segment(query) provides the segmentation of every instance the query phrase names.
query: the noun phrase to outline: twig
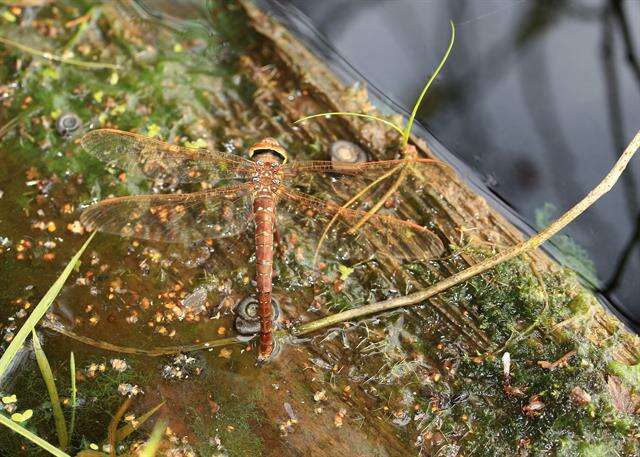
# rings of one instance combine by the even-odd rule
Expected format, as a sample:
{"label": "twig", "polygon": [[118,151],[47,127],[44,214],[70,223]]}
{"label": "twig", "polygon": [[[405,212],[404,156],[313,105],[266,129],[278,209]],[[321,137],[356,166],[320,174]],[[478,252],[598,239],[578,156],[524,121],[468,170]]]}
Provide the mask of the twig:
{"label": "twig", "polygon": [[310,333],[346,321],[403,307],[420,303],[479,274],[483,273],[502,263],[527,252],[534,250],[569,224],[611,189],[625,169],[628,163],[640,147],[640,131],[638,131],[612,169],[594,189],[584,198],[560,217],[537,234],[511,248],[453,275],[422,291],[401,297],[387,300],[338,313],[313,321],[303,324],[297,328],[295,334],[300,335]]}
{"label": "twig", "polygon": [[44,51],[16,42],[5,37],[0,36],[0,43],[16,48],[24,52],[49,60],[91,69],[119,69],[122,67],[116,64],[96,62],[90,62],[76,59],[68,58],[50,53],[51,52]]}
{"label": "twig", "polygon": [[88,345],[96,347],[105,350],[122,353],[139,355],[156,356],[170,355],[201,350],[205,350],[211,348],[246,342],[235,337],[220,338],[201,343],[189,345],[159,347],[150,349],[145,349],[134,347],[120,346],[104,341],[94,339],[86,336],[80,335],[70,330],[65,328],[61,325],[44,319],[41,324],[44,327]]}

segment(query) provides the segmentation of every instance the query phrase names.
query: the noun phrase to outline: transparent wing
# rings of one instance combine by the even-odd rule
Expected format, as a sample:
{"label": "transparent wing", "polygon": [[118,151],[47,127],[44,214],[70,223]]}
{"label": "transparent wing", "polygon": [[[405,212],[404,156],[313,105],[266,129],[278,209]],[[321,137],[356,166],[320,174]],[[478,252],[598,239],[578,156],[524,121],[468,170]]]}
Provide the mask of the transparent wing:
{"label": "transparent wing", "polygon": [[251,184],[244,184],[239,186],[219,188],[194,193],[145,195],[110,198],[99,202],[86,209],[81,216],[82,223],[108,233],[157,241],[188,243],[204,239],[230,237],[239,234],[248,228],[252,220]]}
{"label": "transparent wing", "polygon": [[239,178],[246,177],[256,166],[250,161],[236,155],[197,148],[189,148],[170,144],[151,138],[129,132],[110,129],[97,129],[89,132],[82,137],[81,144],[85,150],[99,159],[112,166],[126,170],[138,170],[151,179],[158,180],[175,184],[192,182],[207,181],[229,178]]}
{"label": "transparent wing", "polygon": [[310,174],[339,174],[357,176],[364,178],[374,179],[392,171],[399,171],[404,167],[409,165],[419,172],[423,169],[437,167],[447,167],[449,166],[440,160],[412,157],[408,157],[402,159],[356,163],[324,161],[300,161],[285,165],[284,170],[286,178],[293,179]]}
{"label": "transparent wing", "polygon": [[[358,163],[348,163],[321,161],[311,161],[294,163],[284,169],[285,184],[320,198],[332,201],[340,206],[348,202],[350,208],[376,212],[381,212],[381,205],[399,209],[404,218],[409,217],[417,221],[422,225],[429,225],[435,209],[428,206],[428,202],[438,197],[429,194],[429,182],[435,179],[441,180],[443,174],[451,173],[450,166],[438,160],[409,157],[404,159]],[[415,207],[420,207],[420,214],[415,214]]]}
{"label": "transparent wing", "polygon": [[[364,211],[345,209],[334,203],[309,196],[284,187],[279,192],[280,201],[278,209],[285,232],[296,232],[295,239],[312,237],[312,241],[307,240],[298,247],[297,255],[307,263],[315,264],[320,258],[347,259],[365,259],[383,254],[397,259],[412,260],[425,260],[437,257],[443,253],[444,245],[438,236],[428,228],[411,221],[406,221],[392,216],[376,214],[355,231],[351,230],[365,215]],[[334,222],[325,234],[328,223],[335,217]],[[316,249],[319,245],[320,248],[316,257]]]}

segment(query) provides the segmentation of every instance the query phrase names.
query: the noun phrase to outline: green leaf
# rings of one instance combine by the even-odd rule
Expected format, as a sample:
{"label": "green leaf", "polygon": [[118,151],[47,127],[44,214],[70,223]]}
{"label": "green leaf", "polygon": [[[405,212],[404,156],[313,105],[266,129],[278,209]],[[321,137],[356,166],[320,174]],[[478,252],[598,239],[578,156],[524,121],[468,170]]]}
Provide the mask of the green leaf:
{"label": "green leaf", "polygon": [[617,361],[613,360],[608,364],[609,370],[623,380],[630,386],[640,386],[640,364],[631,365],[627,365]]}
{"label": "green leaf", "polygon": [[132,433],[139,428],[158,410],[163,406],[165,402],[162,402],[141,416],[137,420],[137,426],[135,427],[129,423],[123,426],[116,431],[116,442],[121,442]]}
{"label": "green leaf", "polygon": [[162,422],[158,422],[154,427],[151,435],[149,439],[145,445],[141,453],[141,457],[154,457],[156,454],[158,449],[161,442],[163,432],[166,428],[166,424]]}
{"label": "green leaf", "polygon": [[71,441],[75,426],[76,411],[77,401],[77,391],[75,371],[76,371],[75,364],[75,359],[74,354],[72,351],[70,354],[70,367],[71,389],[71,405],[72,411],[69,428],[69,441]]}
{"label": "green leaf", "polygon": [[160,137],[160,132],[161,134],[162,128],[155,123],[151,123],[147,128],[147,136],[152,137]]}
{"label": "green leaf", "polygon": [[34,329],[32,332],[32,339],[35,356],[47,389],[51,402],[56,430],[59,442],[59,447],[64,450],[67,446],[69,440],[64,416],[54,378],[49,362],[42,348],[38,337]]}

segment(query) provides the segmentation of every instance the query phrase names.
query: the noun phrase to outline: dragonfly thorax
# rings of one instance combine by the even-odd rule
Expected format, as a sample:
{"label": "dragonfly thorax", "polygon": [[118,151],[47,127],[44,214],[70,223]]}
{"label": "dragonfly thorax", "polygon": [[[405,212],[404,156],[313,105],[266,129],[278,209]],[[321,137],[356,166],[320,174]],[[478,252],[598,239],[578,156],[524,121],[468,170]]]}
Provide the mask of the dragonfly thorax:
{"label": "dragonfly thorax", "polygon": [[257,194],[267,195],[275,193],[281,184],[283,176],[282,167],[282,163],[279,156],[273,154],[269,151],[265,152],[260,152],[253,157],[255,165],[255,173],[251,179],[254,184],[254,188]]}

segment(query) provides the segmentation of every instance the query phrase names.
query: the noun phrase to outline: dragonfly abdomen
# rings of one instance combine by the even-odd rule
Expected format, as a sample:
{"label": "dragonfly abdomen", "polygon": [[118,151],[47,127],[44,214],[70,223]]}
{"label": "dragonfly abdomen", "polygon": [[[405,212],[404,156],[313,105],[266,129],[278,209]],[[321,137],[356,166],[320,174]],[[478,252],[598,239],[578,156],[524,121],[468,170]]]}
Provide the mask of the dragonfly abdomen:
{"label": "dragonfly abdomen", "polygon": [[275,219],[275,199],[273,194],[262,193],[254,199],[253,208],[255,223],[256,273],[256,286],[259,305],[260,327],[260,355],[264,358],[269,356],[273,349],[273,316],[271,300],[273,265],[273,258]]}

